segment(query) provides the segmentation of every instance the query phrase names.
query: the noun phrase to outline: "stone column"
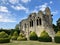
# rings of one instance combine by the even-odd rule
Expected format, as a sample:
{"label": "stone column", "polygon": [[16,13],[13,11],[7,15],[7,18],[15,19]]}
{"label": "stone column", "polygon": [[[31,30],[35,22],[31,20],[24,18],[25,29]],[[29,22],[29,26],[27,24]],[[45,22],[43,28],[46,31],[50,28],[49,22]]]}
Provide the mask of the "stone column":
{"label": "stone column", "polygon": [[29,40],[29,22],[27,22],[27,40]]}

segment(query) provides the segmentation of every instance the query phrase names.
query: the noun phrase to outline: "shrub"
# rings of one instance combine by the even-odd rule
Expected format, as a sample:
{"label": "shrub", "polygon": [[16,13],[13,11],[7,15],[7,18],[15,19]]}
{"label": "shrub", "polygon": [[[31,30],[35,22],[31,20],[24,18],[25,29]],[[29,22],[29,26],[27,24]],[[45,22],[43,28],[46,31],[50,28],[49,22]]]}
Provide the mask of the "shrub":
{"label": "shrub", "polygon": [[6,43],[10,42],[10,39],[8,38],[0,38],[0,43]]}
{"label": "shrub", "polygon": [[18,34],[16,30],[13,34],[13,36],[18,36]]}
{"label": "shrub", "polygon": [[8,34],[3,31],[1,32],[0,33],[0,43],[6,43],[10,42],[10,40]]}
{"label": "shrub", "polygon": [[42,31],[44,32],[41,32],[40,37],[49,37],[48,33],[46,31]]}
{"label": "shrub", "polygon": [[51,42],[52,40],[52,38],[50,37],[46,31],[43,31],[38,39],[39,41],[44,42]]}
{"label": "shrub", "polygon": [[13,40],[17,40],[17,36],[12,36],[11,39]]}
{"label": "shrub", "polygon": [[58,31],[55,36],[54,39],[56,43],[60,43],[60,31]]}
{"label": "shrub", "polygon": [[0,38],[7,38],[8,36],[8,34],[3,31],[1,32],[0,33]]}
{"label": "shrub", "polygon": [[51,42],[52,41],[51,37],[39,37],[38,40],[42,42]]}
{"label": "shrub", "polygon": [[20,36],[16,39],[19,41],[24,41],[28,39],[26,37],[22,37]]}
{"label": "shrub", "polygon": [[11,39],[11,35],[9,35],[9,39]]}
{"label": "shrub", "polygon": [[18,34],[16,30],[13,34],[14,35],[10,38],[13,40],[17,40]]}
{"label": "shrub", "polygon": [[37,34],[35,32],[31,32],[29,36],[29,39],[32,40],[37,40],[38,38]]}
{"label": "shrub", "polygon": [[23,33],[20,33],[17,39],[19,41],[23,41],[27,40],[27,39]]}
{"label": "shrub", "polygon": [[25,34],[21,33],[20,32],[19,36],[24,37],[25,37]]}

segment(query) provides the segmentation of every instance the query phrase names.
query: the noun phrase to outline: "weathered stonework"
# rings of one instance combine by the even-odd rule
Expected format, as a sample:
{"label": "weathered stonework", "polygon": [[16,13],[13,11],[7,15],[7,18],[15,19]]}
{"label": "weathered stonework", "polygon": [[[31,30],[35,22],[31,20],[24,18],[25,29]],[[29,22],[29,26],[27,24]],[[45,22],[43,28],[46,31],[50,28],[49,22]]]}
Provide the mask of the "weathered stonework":
{"label": "weathered stonework", "polygon": [[30,32],[32,31],[36,32],[36,33],[39,37],[41,33],[44,29],[49,35],[49,36],[54,37],[55,34],[54,31],[52,24],[52,17],[50,9],[47,7],[44,12],[40,11],[38,13],[34,13],[30,14],[28,18],[21,21],[20,24],[20,29],[22,33],[23,31],[25,35],[26,33],[26,37],[29,37]]}

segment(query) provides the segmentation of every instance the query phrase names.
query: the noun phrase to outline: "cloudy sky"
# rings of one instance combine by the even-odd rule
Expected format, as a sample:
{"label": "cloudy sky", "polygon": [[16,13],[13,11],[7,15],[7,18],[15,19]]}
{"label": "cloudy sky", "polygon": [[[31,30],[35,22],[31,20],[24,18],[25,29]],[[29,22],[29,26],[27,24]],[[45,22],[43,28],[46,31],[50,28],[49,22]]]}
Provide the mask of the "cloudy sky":
{"label": "cloudy sky", "polygon": [[53,14],[53,22],[55,25],[57,20],[60,16],[60,12],[59,14],[60,10],[60,0],[0,0],[0,28],[4,28],[9,29],[14,28],[16,24],[17,24],[23,19],[27,18],[30,13],[34,12],[38,12],[40,10],[44,11],[45,8],[48,7],[51,9],[51,13]]}

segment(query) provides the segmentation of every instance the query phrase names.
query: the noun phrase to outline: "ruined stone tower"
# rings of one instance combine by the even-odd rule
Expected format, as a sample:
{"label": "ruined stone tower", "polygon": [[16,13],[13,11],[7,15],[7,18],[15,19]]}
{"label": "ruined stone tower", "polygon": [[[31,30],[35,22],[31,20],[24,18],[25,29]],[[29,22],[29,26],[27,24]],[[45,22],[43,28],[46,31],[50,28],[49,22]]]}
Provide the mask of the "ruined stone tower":
{"label": "ruined stone tower", "polygon": [[55,34],[54,31],[52,24],[52,17],[51,12],[49,8],[50,7],[46,7],[46,8],[44,12],[40,11],[37,13],[31,13],[28,17],[28,18],[21,21],[20,24],[20,30],[27,36],[25,37],[29,37],[30,32],[32,31],[36,32],[36,33],[39,37],[41,33],[44,29],[49,35],[49,36],[54,37]]}

